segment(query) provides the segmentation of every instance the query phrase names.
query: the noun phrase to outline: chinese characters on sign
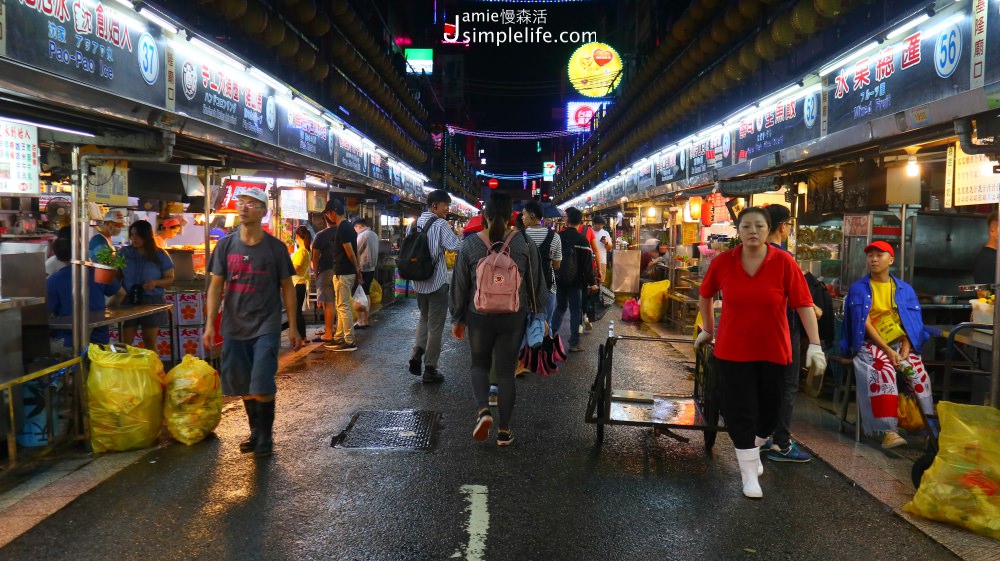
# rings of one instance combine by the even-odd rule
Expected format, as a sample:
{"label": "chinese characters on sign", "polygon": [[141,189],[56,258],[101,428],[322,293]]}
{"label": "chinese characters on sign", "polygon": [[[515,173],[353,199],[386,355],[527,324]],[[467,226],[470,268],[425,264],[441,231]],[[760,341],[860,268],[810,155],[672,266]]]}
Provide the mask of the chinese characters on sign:
{"label": "chinese characters on sign", "polygon": [[954,206],[963,206],[979,204],[990,204],[1000,202],[1000,174],[993,174],[993,164],[986,155],[970,155],[963,152],[957,143],[955,147],[954,180]]}
{"label": "chinese characters on sign", "polygon": [[36,127],[0,120],[0,192],[8,193],[35,194],[40,193],[37,135]]}

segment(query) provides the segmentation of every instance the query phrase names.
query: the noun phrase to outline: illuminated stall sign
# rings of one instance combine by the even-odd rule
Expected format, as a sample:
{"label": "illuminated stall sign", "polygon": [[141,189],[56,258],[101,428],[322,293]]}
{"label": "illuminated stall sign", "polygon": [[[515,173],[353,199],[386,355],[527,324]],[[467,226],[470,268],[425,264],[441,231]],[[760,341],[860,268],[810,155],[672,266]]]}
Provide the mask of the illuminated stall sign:
{"label": "illuminated stall sign", "polygon": [[188,48],[178,49],[175,56],[176,92],[175,108],[178,113],[278,146],[279,142],[279,103],[273,90],[245,73],[217,62]]}
{"label": "illuminated stall sign", "polygon": [[322,119],[300,108],[290,100],[280,100],[278,104],[278,133],[279,144],[282,148],[321,160],[333,162],[329,148],[328,126]]}
{"label": "illuminated stall sign", "polygon": [[837,69],[824,77],[824,99],[828,109],[827,132],[836,132],[879,117],[889,115],[968,90],[970,81],[970,20],[964,12],[939,14],[919,29],[908,32],[892,44]]}
{"label": "illuminated stall sign", "polygon": [[600,97],[607,96],[617,88],[621,81],[623,66],[622,61],[615,49],[605,43],[593,42],[580,46],[571,56],[568,66],[568,74],[571,85],[581,94],[588,97]]}
{"label": "illuminated stall sign", "polygon": [[403,189],[405,185],[405,180],[404,173],[402,169],[396,165],[391,165],[389,169],[390,180],[390,184],[394,187],[399,189]]}
{"label": "illuminated stall sign", "polygon": [[666,184],[686,178],[687,155],[685,150],[679,149],[677,150],[663,152],[656,156],[654,161],[655,173],[655,183],[657,186]]}
{"label": "illuminated stall sign", "polygon": [[654,165],[652,160],[646,160],[638,166],[636,174],[638,191],[642,191],[651,188],[655,185]]}
{"label": "illuminated stall sign", "polygon": [[623,184],[623,190],[625,195],[632,195],[638,193],[638,172],[635,170],[631,170],[620,179]]}
{"label": "illuminated stall sign", "polygon": [[756,115],[740,121],[735,131],[735,164],[765,154],[772,153],[786,147],[802,143],[819,137],[820,133],[819,119],[820,107],[820,93],[816,92],[794,99],[780,100]]}
{"label": "illuminated stall sign", "polygon": [[718,168],[725,167],[734,163],[734,155],[732,138],[734,133],[728,131],[707,137],[691,145],[687,153],[688,159],[687,164],[689,177],[696,176]]}
{"label": "illuminated stall sign", "polygon": [[157,26],[144,24],[143,20],[111,2],[89,2],[66,0],[19,0],[6,2],[0,9],[0,23],[5,23],[0,33],[0,55],[49,72],[58,76],[161,108],[166,108],[167,86],[165,72],[165,40]]}
{"label": "illuminated stall sign", "polygon": [[36,194],[40,193],[37,133],[36,127],[4,120],[0,120],[0,193]]}
{"label": "illuminated stall sign", "polygon": [[367,175],[365,151],[359,137],[343,131],[336,135],[337,144],[335,152],[335,164],[340,167],[349,170],[362,174]]}
{"label": "illuminated stall sign", "polygon": [[579,101],[567,102],[566,117],[566,131],[589,132],[591,127],[591,121],[599,112],[603,105],[606,111],[611,104],[611,101],[596,100],[580,102]]}
{"label": "illuminated stall sign", "polygon": [[240,195],[251,189],[258,189],[266,192],[266,184],[236,180],[226,179],[223,183],[223,195],[217,206],[217,210],[222,211],[237,212],[236,203]]}
{"label": "illuminated stall sign", "polygon": [[390,182],[389,173],[389,159],[375,151],[368,152],[368,162],[369,176],[373,179],[387,184]]}

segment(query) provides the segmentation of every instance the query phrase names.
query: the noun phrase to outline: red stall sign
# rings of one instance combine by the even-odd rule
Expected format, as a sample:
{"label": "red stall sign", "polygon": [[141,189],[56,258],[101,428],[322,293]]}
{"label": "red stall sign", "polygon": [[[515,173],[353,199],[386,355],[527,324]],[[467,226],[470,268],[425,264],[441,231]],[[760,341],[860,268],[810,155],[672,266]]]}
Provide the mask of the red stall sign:
{"label": "red stall sign", "polygon": [[224,195],[217,207],[218,212],[237,212],[236,205],[239,196],[250,189],[258,189],[266,192],[266,184],[253,182],[226,179],[223,183]]}

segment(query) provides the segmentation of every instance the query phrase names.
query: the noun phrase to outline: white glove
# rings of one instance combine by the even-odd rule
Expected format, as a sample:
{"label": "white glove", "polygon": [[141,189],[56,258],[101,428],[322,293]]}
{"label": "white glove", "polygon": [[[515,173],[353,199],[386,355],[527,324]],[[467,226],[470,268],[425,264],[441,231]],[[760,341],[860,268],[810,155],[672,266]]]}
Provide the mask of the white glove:
{"label": "white glove", "polygon": [[827,360],[820,344],[810,344],[807,349],[805,362],[807,369],[821,372],[825,371],[827,364]]}
{"label": "white glove", "polygon": [[694,343],[694,348],[696,351],[706,344],[711,343],[713,339],[713,334],[706,331],[702,329],[697,336]]}

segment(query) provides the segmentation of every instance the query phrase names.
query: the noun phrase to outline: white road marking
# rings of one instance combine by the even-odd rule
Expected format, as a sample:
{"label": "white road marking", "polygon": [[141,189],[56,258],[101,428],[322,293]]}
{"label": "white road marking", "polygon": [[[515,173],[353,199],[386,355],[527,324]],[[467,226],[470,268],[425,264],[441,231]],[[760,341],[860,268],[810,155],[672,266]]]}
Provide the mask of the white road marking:
{"label": "white road marking", "polygon": [[459,490],[467,496],[468,506],[465,511],[469,513],[469,518],[466,528],[469,535],[469,539],[463,553],[461,549],[453,554],[451,558],[463,558],[467,561],[481,561],[485,558],[486,544],[486,539],[489,527],[488,496],[488,487],[483,485],[463,485]]}

